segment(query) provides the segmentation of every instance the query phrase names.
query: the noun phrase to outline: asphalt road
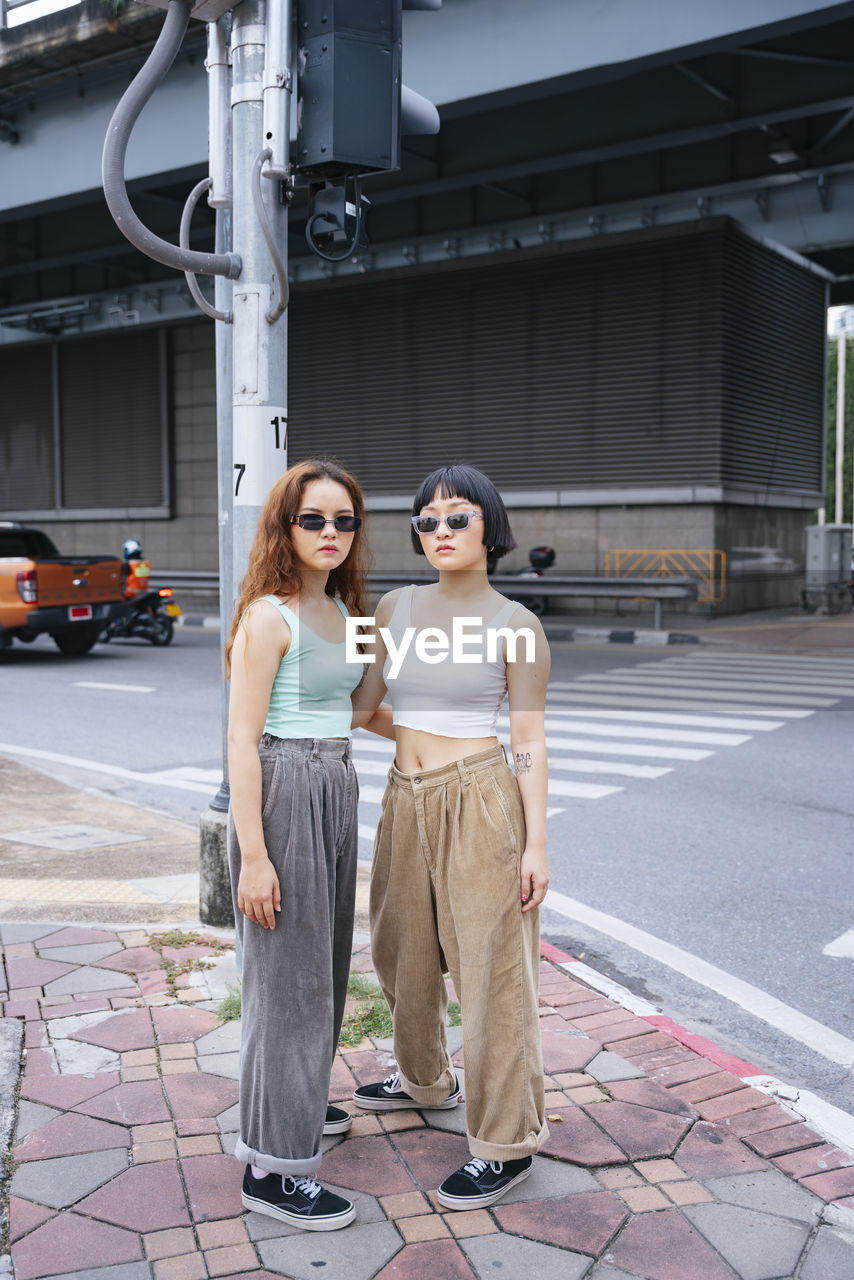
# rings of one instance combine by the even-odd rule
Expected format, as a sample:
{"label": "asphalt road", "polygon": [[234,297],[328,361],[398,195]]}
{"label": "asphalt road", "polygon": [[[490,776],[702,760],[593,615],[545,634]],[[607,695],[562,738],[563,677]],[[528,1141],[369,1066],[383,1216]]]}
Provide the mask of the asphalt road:
{"label": "asphalt road", "polygon": [[[554,645],[550,700],[552,905],[543,913],[543,935],[648,999],[670,1016],[765,1070],[854,1114],[854,1080],[844,1043],[854,1041],[853,956],[826,955],[823,949],[854,927],[851,755],[854,724],[854,660],[699,648],[689,650]],[[221,748],[218,638],[216,633],[187,628],[167,650],[136,642],[116,642],[80,659],[62,658],[48,640],[0,656],[0,743],[39,754],[16,757],[65,780],[194,822],[219,782]],[[362,787],[363,856],[367,857],[389,754],[387,744],[360,740],[356,749]]]}

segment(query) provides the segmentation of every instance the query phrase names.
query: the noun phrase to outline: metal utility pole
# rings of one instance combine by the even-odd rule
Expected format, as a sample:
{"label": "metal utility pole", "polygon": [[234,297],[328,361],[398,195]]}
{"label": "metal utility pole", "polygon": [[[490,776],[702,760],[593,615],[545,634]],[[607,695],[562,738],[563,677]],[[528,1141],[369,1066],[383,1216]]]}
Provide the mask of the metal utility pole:
{"label": "metal utility pole", "polygon": [[835,478],[835,524],[843,524],[843,474],[845,431],[845,396],[847,332],[844,323],[839,332],[837,349],[838,353],[836,419]]}

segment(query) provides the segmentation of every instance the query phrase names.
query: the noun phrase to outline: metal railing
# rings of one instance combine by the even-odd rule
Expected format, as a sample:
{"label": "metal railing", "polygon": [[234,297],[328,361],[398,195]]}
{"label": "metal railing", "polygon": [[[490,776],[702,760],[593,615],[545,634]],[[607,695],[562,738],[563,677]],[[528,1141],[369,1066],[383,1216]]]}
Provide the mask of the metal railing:
{"label": "metal railing", "polygon": [[621,549],[606,552],[605,569],[608,577],[621,579],[650,578],[665,579],[688,576],[696,579],[698,586],[697,602],[715,605],[725,599],[727,554],[719,550],[655,549]]}

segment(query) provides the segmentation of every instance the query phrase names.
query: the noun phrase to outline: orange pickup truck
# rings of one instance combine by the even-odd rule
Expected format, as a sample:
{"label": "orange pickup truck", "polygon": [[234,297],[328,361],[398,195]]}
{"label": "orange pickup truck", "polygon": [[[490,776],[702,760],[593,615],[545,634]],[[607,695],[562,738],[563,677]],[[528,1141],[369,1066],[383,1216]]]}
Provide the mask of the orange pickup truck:
{"label": "orange pickup truck", "polygon": [[0,650],[8,648],[14,638],[29,643],[40,634],[49,633],[64,655],[86,654],[95,644],[106,622],[126,611],[123,595],[122,561],[114,556],[62,556],[46,533],[14,522],[0,522]]}

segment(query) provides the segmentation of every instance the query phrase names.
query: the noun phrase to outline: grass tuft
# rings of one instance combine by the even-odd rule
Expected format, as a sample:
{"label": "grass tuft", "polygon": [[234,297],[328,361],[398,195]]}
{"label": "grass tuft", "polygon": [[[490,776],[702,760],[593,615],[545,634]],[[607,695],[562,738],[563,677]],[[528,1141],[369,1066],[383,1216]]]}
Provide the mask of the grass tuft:
{"label": "grass tuft", "polygon": [[241,1017],[242,1001],[241,989],[239,984],[227,983],[227,994],[222,1000],[216,1010],[216,1015],[220,1025],[230,1021],[237,1020]]}
{"label": "grass tuft", "polygon": [[355,1003],[355,1008],[345,1017],[339,1040],[340,1046],[355,1047],[367,1037],[378,1038],[386,1038],[392,1035],[393,1029],[390,1010],[380,989],[374,982],[359,973],[351,973],[347,989],[349,1000]]}

